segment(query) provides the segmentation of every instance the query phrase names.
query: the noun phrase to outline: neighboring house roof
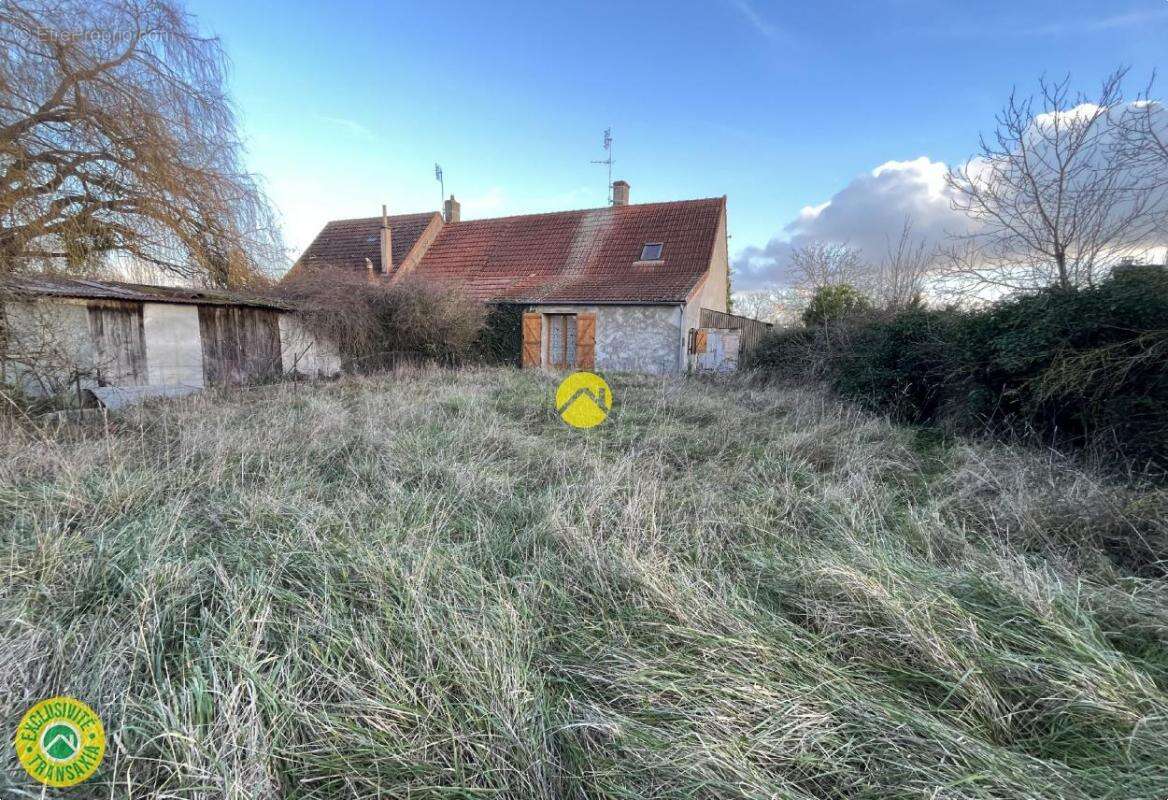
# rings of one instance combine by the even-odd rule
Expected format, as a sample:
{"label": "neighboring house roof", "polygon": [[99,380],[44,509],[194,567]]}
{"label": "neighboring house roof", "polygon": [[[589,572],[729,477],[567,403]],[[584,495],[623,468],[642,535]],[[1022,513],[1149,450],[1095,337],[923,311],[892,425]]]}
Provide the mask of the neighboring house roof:
{"label": "neighboring house roof", "polygon": [[[299,264],[317,264],[363,271],[367,270],[366,259],[371,262],[375,271],[380,271],[381,256],[380,249],[380,234],[382,216],[329,221],[298,260]],[[395,269],[402,264],[413,249],[427,227],[438,216],[436,212],[389,216],[393,262]]]}
{"label": "neighboring house roof", "polygon": [[50,296],[55,297],[204,305],[234,305],[281,310],[290,310],[291,306],[285,303],[250,293],[212,289],[198,289],[136,284],[118,282],[36,275],[7,277],[3,281],[3,287],[16,294],[27,296]]}
{"label": "neighboring house roof", "polygon": [[[463,286],[477,300],[552,303],[684,303],[709,270],[725,208],[725,197],[694,200],[641,204],[446,223],[409,273],[420,279]],[[329,222],[297,263],[323,262],[346,267],[365,269],[365,257],[378,266],[380,217]],[[408,238],[406,221],[418,226],[415,241],[432,215],[390,216],[396,266],[402,263],[398,255],[399,240]],[[662,243],[660,260],[639,262],[644,244]]]}

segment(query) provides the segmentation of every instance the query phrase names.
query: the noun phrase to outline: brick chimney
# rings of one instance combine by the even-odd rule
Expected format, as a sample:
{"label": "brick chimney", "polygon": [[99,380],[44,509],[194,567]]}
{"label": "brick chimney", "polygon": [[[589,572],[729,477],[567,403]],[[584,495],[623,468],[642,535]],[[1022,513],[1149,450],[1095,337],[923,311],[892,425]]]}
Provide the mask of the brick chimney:
{"label": "brick chimney", "polygon": [[444,202],[444,218],[445,222],[460,222],[460,203],[455,198],[452,193],[447,201]]}
{"label": "brick chimney", "polygon": [[614,206],[623,206],[629,204],[629,196],[630,186],[625,180],[617,180],[612,183],[613,203]]}
{"label": "brick chimney", "polygon": [[382,222],[380,234],[381,273],[388,276],[392,271],[393,267],[392,258],[392,236],[388,218],[386,205],[382,206]]}

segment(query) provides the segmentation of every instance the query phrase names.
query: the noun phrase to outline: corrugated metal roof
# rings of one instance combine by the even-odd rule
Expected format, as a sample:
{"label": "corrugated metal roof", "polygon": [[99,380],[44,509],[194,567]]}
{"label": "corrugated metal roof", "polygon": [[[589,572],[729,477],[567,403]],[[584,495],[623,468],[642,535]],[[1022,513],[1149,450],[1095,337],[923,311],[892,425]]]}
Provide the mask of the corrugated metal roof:
{"label": "corrugated metal roof", "polygon": [[202,387],[182,384],[159,384],[161,385],[93,387],[85,390],[101,406],[110,410],[118,410],[154,399],[185,397],[202,391]]}
{"label": "corrugated metal roof", "polygon": [[292,310],[292,306],[285,302],[250,293],[210,289],[198,289],[149,285],[48,276],[11,276],[2,282],[5,287],[17,294],[42,296],[202,305],[245,306],[281,310]]}

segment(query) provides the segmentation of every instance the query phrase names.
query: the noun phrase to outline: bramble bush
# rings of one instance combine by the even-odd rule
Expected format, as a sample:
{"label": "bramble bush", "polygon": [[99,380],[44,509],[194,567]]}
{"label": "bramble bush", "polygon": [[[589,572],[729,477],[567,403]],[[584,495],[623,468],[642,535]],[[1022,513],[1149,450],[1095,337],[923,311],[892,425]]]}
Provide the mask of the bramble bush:
{"label": "bramble bush", "polygon": [[456,288],[429,284],[407,278],[393,285],[369,281],[366,276],[335,269],[305,269],[283,282],[278,297],[299,307],[299,319],[315,335],[334,344],[339,349],[348,371],[368,372],[394,366],[404,360],[432,361],[447,364],[464,362],[476,356],[476,346],[484,329],[486,312],[483,306]]}
{"label": "bramble bush", "polygon": [[767,374],[824,378],[841,394],[910,422],[940,423],[966,431],[976,429],[1019,434],[1062,445],[1094,446],[1133,462],[1168,469],[1168,273],[1158,268],[1128,268],[1095,286],[1073,290],[1050,289],[1015,297],[977,311],[914,308],[890,315],[870,313],[798,331],[777,332],[763,339],[750,364]]}

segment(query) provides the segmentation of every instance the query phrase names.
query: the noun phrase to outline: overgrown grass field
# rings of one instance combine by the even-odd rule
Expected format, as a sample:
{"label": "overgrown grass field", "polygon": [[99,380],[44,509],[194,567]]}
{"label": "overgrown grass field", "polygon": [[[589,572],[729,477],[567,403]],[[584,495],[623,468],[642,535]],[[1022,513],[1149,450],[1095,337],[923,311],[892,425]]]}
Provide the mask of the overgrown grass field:
{"label": "overgrown grass field", "polygon": [[0,797],[129,798],[1148,798],[1168,797],[1168,587],[1164,578],[1168,493],[1118,486],[1038,451],[938,440],[806,390],[618,376],[612,380],[618,408],[597,430],[572,431],[553,412],[554,376],[509,370],[419,371],[312,387],[284,385],[139,409],[101,429],[47,434],[0,422],[0,727],[12,733],[25,709],[42,698],[68,693],[93,705],[104,719],[110,743],[99,774],[76,789],[45,792],[22,772],[9,745],[3,751]]}

